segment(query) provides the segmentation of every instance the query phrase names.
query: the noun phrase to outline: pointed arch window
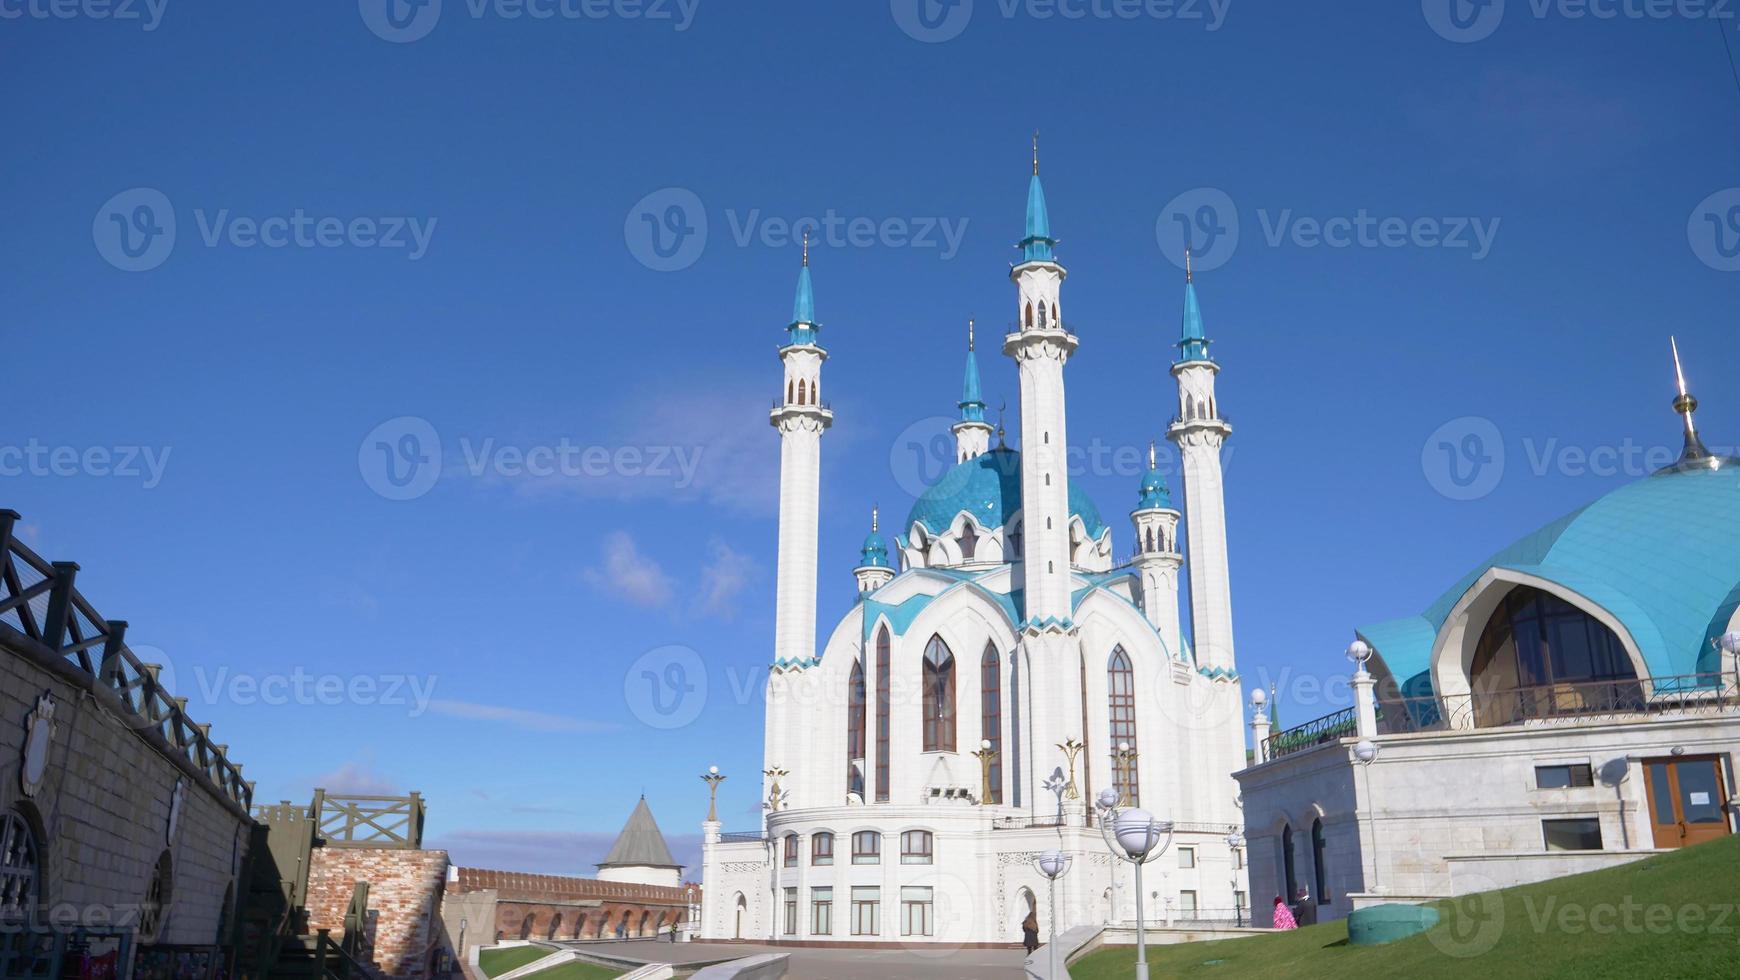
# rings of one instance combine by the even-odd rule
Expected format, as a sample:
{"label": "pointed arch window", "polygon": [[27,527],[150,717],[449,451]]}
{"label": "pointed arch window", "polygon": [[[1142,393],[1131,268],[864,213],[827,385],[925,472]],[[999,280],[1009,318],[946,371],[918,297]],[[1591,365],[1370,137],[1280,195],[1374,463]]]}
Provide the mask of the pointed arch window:
{"label": "pointed arch window", "polygon": [[1038,308],[1038,324],[1040,329],[1044,329],[1048,326],[1047,312],[1047,308],[1045,303],[1041,301]]}
{"label": "pointed arch window", "polygon": [[967,521],[963,526],[959,539],[960,552],[962,561],[974,561],[976,553],[977,536],[971,521]]}
{"label": "pointed arch window", "polygon": [[1025,314],[1025,326],[1031,329],[1034,325],[1034,315],[1033,306],[1031,302],[1026,305]]}
{"label": "pointed arch window", "polygon": [[1311,830],[1315,892],[1314,897],[1319,905],[1330,904],[1330,893],[1328,887],[1328,874],[1326,864],[1326,842],[1321,818],[1314,820]]}
{"label": "pointed arch window", "polygon": [[787,403],[791,404],[795,402],[795,384],[788,380]]}
{"label": "pointed arch window", "polygon": [[876,717],[876,779],[875,796],[876,802],[887,802],[890,797],[890,770],[889,765],[890,719],[891,642],[887,627],[879,629],[876,644],[876,684],[877,694]]}
{"label": "pointed arch window", "polygon": [[1001,678],[999,654],[994,644],[987,644],[981,659],[981,739],[989,743],[990,755],[989,775],[990,805],[1003,803]]}
{"label": "pointed arch window", "polygon": [[[1113,751],[1126,742],[1132,752],[1138,751],[1135,701],[1135,685],[1132,663],[1122,646],[1114,647],[1108,665],[1108,701],[1110,725],[1110,745]],[[1134,763],[1127,766],[1117,763],[1114,755],[1115,786],[1126,806],[1140,805],[1138,772]]]}
{"label": "pointed arch window", "polygon": [[854,661],[849,682],[847,736],[848,749],[847,788],[849,794],[855,794],[862,800],[865,791],[863,770],[866,744],[866,684],[862,661]]}
{"label": "pointed arch window", "polygon": [[955,701],[956,687],[955,662],[952,653],[940,636],[933,636],[926,646],[923,663],[923,751],[956,751]]}
{"label": "pointed arch window", "polygon": [[799,379],[797,387],[797,400],[798,404],[805,404],[807,395],[807,381]]}

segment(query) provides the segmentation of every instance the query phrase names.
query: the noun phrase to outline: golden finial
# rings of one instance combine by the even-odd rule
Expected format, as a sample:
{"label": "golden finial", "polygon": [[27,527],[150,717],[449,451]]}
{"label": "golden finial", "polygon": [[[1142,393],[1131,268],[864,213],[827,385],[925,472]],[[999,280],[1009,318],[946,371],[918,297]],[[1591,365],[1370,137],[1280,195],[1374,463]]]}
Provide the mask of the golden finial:
{"label": "golden finial", "polygon": [[809,247],[809,231],[806,229],[803,233],[803,238],[802,265],[808,267]]}
{"label": "golden finial", "polygon": [[1186,282],[1190,284],[1193,280],[1192,257],[1192,252],[1187,244],[1184,252],[1184,256],[1186,261]]}
{"label": "golden finial", "polygon": [[1670,344],[1672,348],[1678,391],[1678,396],[1674,402],[1674,410],[1684,416],[1688,437],[1696,436],[1693,414],[1698,406],[1697,400],[1689,393],[1677,347],[1677,339],[1670,336]]}
{"label": "golden finial", "polygon": [[969,353],[974,352],[974,319],[969,317],[969,330],[968,347]]}
{"label": "golden finial", "polygon": [[1039,173],[1039,166],[1038,147],[1040,132],[1036,129],[1033,135],[1033,145],[1032,172],[1036,177]]}

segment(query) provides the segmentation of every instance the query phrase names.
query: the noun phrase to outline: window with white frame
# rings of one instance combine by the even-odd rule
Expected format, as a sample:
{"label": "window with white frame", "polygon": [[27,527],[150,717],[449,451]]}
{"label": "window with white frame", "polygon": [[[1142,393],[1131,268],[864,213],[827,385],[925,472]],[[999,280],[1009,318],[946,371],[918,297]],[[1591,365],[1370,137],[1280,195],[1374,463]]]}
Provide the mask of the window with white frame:
{"label": "window with white frame", "polygon": [[1196,848],[1192,846],[1185,846],[1178,849],[1178,866],[1182,869],[1194,869],[1196,866]]}
{"label": "window with white frame", "polygon": [[930,832],[921,830],[903,832],[901,839],[902,848],[901,863],[906,864],[928,865],[933,863],[934,855],[934,838]]}
{"label": "window with white frame", "polygon": [[1179,913],[1182,918],[1194,918],[1198,909],[1198,899],[1197,892],[1193,890],[1184,890],[1179,893]]}
{"label": "window with white frame", "polygon": [[857,865],[874,865],[880,863],[880,834],[873,831],[863,831],[852,834],[852,864]]}

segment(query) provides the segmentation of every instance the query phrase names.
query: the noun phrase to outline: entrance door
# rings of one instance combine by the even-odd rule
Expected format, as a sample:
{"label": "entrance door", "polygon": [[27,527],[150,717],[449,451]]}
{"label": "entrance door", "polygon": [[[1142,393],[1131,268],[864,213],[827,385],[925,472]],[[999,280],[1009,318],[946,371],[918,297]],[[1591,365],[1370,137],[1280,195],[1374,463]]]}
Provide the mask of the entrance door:
{"label": "entrance door", "polygon": [[1646,783],[1649,796],[1654,845],[1658,848],[1679,848],[1722,837],[1730,833],[1726,804],[1727,795],[1718,757],[1688,757],[1645,760]]}

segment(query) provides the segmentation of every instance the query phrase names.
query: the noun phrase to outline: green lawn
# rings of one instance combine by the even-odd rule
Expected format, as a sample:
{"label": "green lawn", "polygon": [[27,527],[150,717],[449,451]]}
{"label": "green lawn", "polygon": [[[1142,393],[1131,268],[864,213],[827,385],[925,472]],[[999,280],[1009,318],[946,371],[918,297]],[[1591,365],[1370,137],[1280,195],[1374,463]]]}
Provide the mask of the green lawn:
{"label": "green lawn", "polygon": [[[1524,977],[1530,980],[1666,980],[1740,977],[1740,837],[1731,837],[1625,866],[1439,903],[1443,921],[1428,933],[1382,947],[1348,946],[1345,922],[1332,922],[1291,932],[1237,940],[1150,947],[1149,961],[1154,978],[1216,977],[1226,980],[1352,980],[1369,977],[1394,977],[1421,980]],[[1134,949],[1122,948],[1099,951],[1070,968],[1074,980],[1125,980],[1133,975]]]}
{"label": "green lawn", "polygon": [[486,976],[493,977],[512,971],[550,954],[552,950],[533,945],[501,949],[487,949],[480,952],[478,964]]}
{"label": "green lawn", "polygon": [[533,974],[531,980],[612,980],[620,975],[617,970],[579,960],[574,960]]}

